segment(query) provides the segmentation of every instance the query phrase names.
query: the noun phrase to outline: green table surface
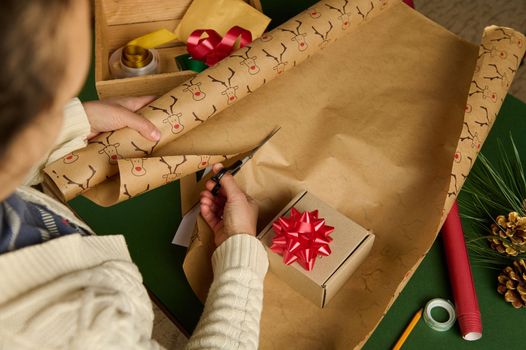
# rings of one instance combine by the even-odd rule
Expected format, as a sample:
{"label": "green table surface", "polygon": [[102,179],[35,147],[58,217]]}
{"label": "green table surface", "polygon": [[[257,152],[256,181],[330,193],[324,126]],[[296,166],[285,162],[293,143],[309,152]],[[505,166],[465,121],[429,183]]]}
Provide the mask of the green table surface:
{"label": "green table surface", "polygon": [[[181,266],[187,249],[170,244],[181,218],[179,183],[175,182],[123,203],[104,209],[79,196],[69,203],[85,221],[99,234],[121,234],[125,236],[132,257],[142,273],[144,281],[152,296],[185,333],[192,333],[202,311],[202,305],[192,291],[185,277]],[[484,330],[482,340],[468,343],[461,338],[458,326],[444,333],[433,331],[420,321],[402,349],[524,349],[522,330],[526,327],[526,310],[514,310],[496,291],[496,278],[499,271],[486,269],[473,265],[473,273],[481,310]],[[430,299],[438,297],[452,299],[448,278],[442,242],[439,236],[429,253],[363,348],[368,350],[389,349],[396,341],[415,312]],[[515,136],[515,140],[522,155],[526,158],[526,139],[520,137],[526,133],[526,105],[512,96],[507,96],[494,126],[482,150],[489,159],[496,159],[496,143],[499,138],[507,140],[510,129]],[[274,19],[273,26],[297,13],[304,7],[316,2],[312,0],[296,0],[285,10],[279,8],[276,0],[263,1],[264,11]],[[83,101],[96,99],[92,68],[85,86],[79,96]],[[463,221],[464,230],[470,229],[469,222]]]}

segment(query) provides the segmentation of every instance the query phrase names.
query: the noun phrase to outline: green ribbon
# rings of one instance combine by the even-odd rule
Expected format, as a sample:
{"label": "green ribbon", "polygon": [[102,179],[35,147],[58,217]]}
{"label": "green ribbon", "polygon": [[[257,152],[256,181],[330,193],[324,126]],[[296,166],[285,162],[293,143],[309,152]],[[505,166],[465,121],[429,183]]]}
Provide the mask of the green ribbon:
{"label": "green ribbon", "polygon": [[178,67],[181,71],[186,70],[191,70],[198,73],[203,71],[208,67],[204,62],[194,59],[188,54],[184,54],[176,57],[175,59]]}

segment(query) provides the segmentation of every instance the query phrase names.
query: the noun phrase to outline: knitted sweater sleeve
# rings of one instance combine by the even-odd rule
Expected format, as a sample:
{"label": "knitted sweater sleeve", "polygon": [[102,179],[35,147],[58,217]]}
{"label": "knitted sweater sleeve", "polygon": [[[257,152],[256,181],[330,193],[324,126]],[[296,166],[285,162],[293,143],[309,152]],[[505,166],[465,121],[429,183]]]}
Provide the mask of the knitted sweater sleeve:
{"label": "knitted sweater sleeve", "polygon": [[90,132],[91,128],[84,109],[81,102],[77,97],[68,102],[64,108],[64,115],[62,127],[52,150],[37,164],[32,168],[26,179],[24,184],[29,186],[38,184],[43,181],[42,168],[48,164],[66,155],[71,152],[84,147],[87,145],[86,139]]}
{"label": "knitted sweater sleeve", "polygon": [[244,234],[238,234],[229,238],[218,247],[212,257],[212,264],[214,272],[214,279],[209,292],[201,318],[187,346],[187,350],[204,349],[257,349],[259,342],[259,326],[262,308],[263,294],[263,280],[268,268],[268,259],[265,249],[257,238]]}

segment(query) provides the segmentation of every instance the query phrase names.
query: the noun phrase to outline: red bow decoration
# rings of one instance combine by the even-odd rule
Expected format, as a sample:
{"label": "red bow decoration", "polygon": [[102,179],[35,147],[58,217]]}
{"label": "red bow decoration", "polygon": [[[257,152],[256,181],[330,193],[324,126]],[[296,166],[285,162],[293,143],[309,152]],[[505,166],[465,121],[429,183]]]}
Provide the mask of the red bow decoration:
{"label": "red bow decoration", "polygon": [[312,270],[316,259],[318,255],[327,256],[331,254],[331,250],[329,244],[333,239],[329,236],[333,231],[335,227],[325,225],[325,219],[318,217],[318,211],[316,210],[310,212],[306,211],[301,213],[292,207],[289,218],[281,217],[273,223],[273,229],[276,234],[272,241],[271,250],[283,256],[284,263],[288,265],[296,261],[304,268],[308,271]]}
{"label": "red bow decoration", "polygon": [[[229,29],[223,38],[214,30],[210,29],[201,29],[193,31],[189,37],[187,43],[187,49],[192,58],[205,62],[208,66],[212,66],[230,54],[233,50],[238,37],[240,37],[240,46],[241,48],[252,42],[252,37],[251,32],[238,26],[235,26]],[[208,37],[202,38],[203,33],[207,33]]]}

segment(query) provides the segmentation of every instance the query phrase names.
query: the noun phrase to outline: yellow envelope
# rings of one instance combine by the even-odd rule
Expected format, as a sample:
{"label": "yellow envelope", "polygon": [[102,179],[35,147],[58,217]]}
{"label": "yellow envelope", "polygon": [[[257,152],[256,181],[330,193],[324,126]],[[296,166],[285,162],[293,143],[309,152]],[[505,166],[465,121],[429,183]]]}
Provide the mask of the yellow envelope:
{"label": "yellow envelope", "polygon": [[189,36],[194,30],[201,29],[213,29],[223,36],[232,27],[236,25],[250,31],[252,35],[253,40],[261,36],[270,22],[272,20],[248,4],[241,0],[194,0],[176,29],[175,34],[178,39],[185,42]]}

